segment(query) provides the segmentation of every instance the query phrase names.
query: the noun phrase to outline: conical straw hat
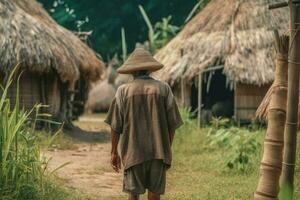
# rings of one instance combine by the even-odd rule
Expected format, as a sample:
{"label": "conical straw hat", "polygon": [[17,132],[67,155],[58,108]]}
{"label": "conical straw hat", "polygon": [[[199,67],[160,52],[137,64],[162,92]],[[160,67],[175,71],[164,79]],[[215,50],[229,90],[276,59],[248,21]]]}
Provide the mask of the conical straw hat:
{"label": "conical straw hat", "polygon": [[122,74],[130,74],[137,71],[146,70],[152,72],[160,69],[164,66],[163,65],[153,58],[151,54],[147,51],[142,48],[136,48],[133,52],[124,63],[117,71]]}

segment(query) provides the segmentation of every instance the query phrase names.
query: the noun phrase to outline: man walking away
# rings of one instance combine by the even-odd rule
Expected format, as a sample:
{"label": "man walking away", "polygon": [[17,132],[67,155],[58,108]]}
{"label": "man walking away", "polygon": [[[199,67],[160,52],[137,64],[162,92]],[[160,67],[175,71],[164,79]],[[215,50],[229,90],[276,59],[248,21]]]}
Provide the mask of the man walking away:
{"label": "man walking away", "polygon": [[153,58],[149,52],[141,48],[137,48],[129,57],[125,63],[118,70],[119,73],[126,74],[132,74],[135,79],[131,82],[123,85],[119,87],[113,100],[111,105],[105,122],[111,126],[112,149],[111,152],[111,164],[114,170],[118,173],[121,168],[121,160],[124,167],[124,172],[123,191],[129,193],[129,200],[138,200],[140,194],[144,194],[148,189],[148,200],[159,200],[161,194],[164,194],[166,182],[166,171],[171,165],[172,157],[171,146],[176,129],[183,124],[175,99],[168,84],[156,80],[149,76],[149,73],[160,69],[164,66],[159,63]]}

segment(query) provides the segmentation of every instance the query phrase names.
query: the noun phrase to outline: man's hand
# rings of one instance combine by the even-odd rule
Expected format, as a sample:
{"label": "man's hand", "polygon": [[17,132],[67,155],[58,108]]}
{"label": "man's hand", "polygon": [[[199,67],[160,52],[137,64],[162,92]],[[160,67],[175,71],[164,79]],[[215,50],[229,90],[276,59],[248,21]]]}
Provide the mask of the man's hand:
{"label": "man's hand", "polygon": [[118,147],[119,138],[119,134],[117,133],[112,129],[111,130],[111,145],[112,143],[111,150],[111,165],[114,170],[118,173],[121,168],[121,160],[118,154],[117,145]]}
{"label": "man's hand", "polygon": [[116,171],[118,174],[119,172],[119,171],[121,168],[121,161],[119,155],[117,153],[113,153],[111,156],[111,165],[115,172]]}
{"label": "man's hand", "polygon": [[175,133],[175,131],[170,131],[169,134],[170,145],[172,146],[173,141]]}

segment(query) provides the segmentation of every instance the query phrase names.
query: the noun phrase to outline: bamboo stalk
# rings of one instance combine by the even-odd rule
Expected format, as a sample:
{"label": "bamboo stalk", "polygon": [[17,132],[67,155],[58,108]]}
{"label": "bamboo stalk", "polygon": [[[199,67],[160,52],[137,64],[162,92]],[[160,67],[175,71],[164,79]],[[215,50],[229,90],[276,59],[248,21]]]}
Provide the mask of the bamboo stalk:
{"label": "bamboo stalk", "polygon": [[300,42],[300,31],[299,33],[300,25],[300,7],[293,3],[289,3],[290,11],[290,20],[291,18],[290,27],[290,37],[289,58],[288,81],[288,90],[287,115],[285,131],[284,140],[285,141],[284,148],[283,165],[282,169],[281,186],[282,188],[286,188],[290,191],[290,195],[286,196],[285,195],[285,199],[293,199],[293,193],[294,173],[296,157],[297,130],[298,118],[299,89],[299,76],[300,58],[299,54]]}
{"label": "bamboo stalk", "polygon": [[277,30],[275,33],[275,43],[277,53],[276,62],[275,80],[270,91],[267,95],[273,94],[270,97],[270,104],[268,110],[268,125],[264,143],[264,149],[263,156],[261,161],[260,170],[260,175],[257,188],[253,198],[256,200],[264,200],[279,199],[277,198],[279,191],[279,178],[281,173],[284,136],[284,131],[286,116],[287,87],[287,79],[288,63],[287,58],[289,42],[288,37],[284,35],[279,37]]}
{"label": "bamboo stalk", "polygon": [[201,125],[201,113],[202,97],[202,73],[200,72],[198,76],[198,126],[200,129]]}
{"label": "bamboo stalk", "polygon": [[127,46],[126,39],[125,30],[123,27],[121,30],[122,45],[122,52],[123,64],[127,58]]}
{"label": "bamboo stalk", "polygon": [[150,49],[153,50],[154,46],[154,29],[152,24],[146,12],[142,6],[140,5],[139,4],[139,9],[147,26],[148,28],[148,34],[150,45]]}

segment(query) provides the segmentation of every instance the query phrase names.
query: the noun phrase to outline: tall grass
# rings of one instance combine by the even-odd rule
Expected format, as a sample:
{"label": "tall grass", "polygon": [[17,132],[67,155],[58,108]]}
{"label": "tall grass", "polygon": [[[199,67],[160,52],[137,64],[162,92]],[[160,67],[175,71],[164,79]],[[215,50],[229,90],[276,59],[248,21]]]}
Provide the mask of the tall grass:
{"label": "tall grass", "polygon": [[37,143],[37,138],[34,132],[34,125],[29,127],[29,121],[34,124],[36,120],[31,120],[29,116],[36,114],[34,111],[40,107],[32,108],[32,110],[26,111],[20,107],[19,98],[19,77],[18,79],[16,97],[13,107],[8,97],[8,92],[9,88],[12,83],[15,76],[15,69],[9,76],[7,80],[4,84],[4,86],[0,86],[0,165],[0,199],[29,199],[33,200],[38,199],[52,199],[48,198],[50,190],[53,194],[53,190],[49,187],[55,188],[50,183],[46,175],[47,163],[49,160],[42,158],[39,146]]}
{"label": "tall grass", "polygon": [[27,111],[20,109],[19,98],[19,88],[17,85],[17,92],[14,106],[12,108],[10,100],[7,97],[8,89],[12,82],[15,72],[11,73],[6,82],[4,87],[1,87],[0,110],[0,187],[0,194],[2,198],[7,198],[11,197],[18,198],[19,194],[27,193],[37,181],[40,183],[40,189],[43,190],[43,164],[40,160],[40,152],[35,142],[34,138],[26,126],[29,117],[33,110]]}

